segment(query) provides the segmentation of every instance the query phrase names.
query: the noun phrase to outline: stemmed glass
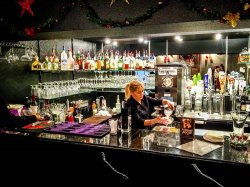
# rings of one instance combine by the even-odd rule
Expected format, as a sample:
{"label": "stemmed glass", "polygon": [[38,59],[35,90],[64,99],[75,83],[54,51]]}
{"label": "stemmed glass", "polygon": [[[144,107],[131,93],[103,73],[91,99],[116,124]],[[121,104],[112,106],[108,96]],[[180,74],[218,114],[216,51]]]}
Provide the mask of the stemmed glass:
{"label": "stemmed glass", "polygon": [[234,111],[230,113],[232,114],[231,115],[233,122],[233,133],[238,136],[242,136],[244,133],[244,125],[248,116],[248,112],[240,111]]}

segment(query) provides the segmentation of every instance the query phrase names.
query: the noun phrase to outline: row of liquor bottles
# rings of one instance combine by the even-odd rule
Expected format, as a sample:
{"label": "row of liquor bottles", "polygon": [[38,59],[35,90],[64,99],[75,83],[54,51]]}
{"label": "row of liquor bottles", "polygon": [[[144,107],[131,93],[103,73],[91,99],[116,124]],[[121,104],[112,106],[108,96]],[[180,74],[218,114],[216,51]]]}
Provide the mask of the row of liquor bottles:
{"label": "row of liquor bottles", "polygon": [[121,52],[117,50],[107,50],[104,52],[99,52],[98,55],[91,55],[91,52],[89,50],[85,55],[83,51],[82,52],[78,51],[75,53],[70,49],[66,52],[64,45],[63,49],[60,55],[60,57],[56,55],[55,51],[52,47],[52,51],[51,55],[45,57],[43,62],[40,62],[37,56],[34,59],[31,69],[34,70],[93,70],[122,70],[145,69],[154,69],[156,58],[153,54],[148,55],[147,50],[143,50],[142,53],[138,50],[134,52],[125,50]]}

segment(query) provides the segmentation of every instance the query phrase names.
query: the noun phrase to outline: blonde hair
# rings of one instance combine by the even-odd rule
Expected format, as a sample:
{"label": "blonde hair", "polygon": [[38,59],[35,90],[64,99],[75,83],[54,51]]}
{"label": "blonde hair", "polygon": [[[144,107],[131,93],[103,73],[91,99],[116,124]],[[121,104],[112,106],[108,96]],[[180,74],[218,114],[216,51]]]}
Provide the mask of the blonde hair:
{"label": "blonde hair", "polygon": [[133,92],[137,91],[141,86],[144,90],[144,85],[140,82],[136,80],[132,80],[131,82],[126,84],[125,89],[125,98],[126,100],[130,98],[131,96],[131,92]]}

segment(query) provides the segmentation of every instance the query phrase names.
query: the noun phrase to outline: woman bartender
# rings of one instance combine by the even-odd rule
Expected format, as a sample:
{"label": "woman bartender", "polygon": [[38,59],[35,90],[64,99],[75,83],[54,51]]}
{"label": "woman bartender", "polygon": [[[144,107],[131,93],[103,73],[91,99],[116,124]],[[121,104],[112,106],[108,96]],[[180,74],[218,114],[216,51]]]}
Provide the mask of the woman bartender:
{"label": "woman bartender", "polygon": [[132,81],[126,85],[125,90],[125,98],[127,101],[127,105],[131,107],[131,119],[132,125],[131,123],[132,128],[138,128],[142,129],[144,128],[148,128],[155,124],[160,122],[161,121],[161,117],[159,116],[155,118],[152,119],[151,114],[154,110],[154,106],[164,105],[168,105],[171,109],[174,109],[174,104],[169,101],[165,99],[158,99],[147,96],[144,95],[144,85],[138,81],[134,80]]}

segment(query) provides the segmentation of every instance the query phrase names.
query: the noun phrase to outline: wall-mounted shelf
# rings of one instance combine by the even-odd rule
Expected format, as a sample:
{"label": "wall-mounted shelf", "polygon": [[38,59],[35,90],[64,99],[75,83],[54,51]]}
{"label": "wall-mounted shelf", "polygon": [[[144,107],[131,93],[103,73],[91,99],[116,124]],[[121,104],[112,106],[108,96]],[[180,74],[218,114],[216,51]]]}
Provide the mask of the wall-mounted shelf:
{"label": "wall-mounted shelf", "polygon": [[15,42],[12,42],[0,41],[0,46],[10,47],[19,48],[26,48],[27,46],[23,44]]}
{"label": "wall-mounted shelf", "polygon": [[118,72],[116,71],[123,72],[145,72],[145,71],[149,72],[153,72],[156,70],[154,69],[131,69],[129,70],[32,70],[30,71],[45,73],[53,73],[68,72],[74,72],[72,71],[77,72],[108,72],[106,71],[111,72]]}

